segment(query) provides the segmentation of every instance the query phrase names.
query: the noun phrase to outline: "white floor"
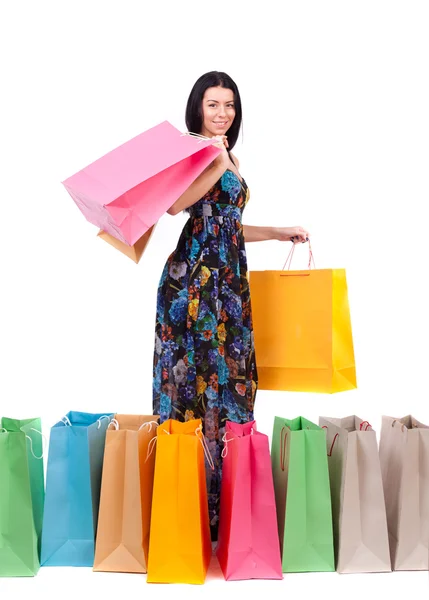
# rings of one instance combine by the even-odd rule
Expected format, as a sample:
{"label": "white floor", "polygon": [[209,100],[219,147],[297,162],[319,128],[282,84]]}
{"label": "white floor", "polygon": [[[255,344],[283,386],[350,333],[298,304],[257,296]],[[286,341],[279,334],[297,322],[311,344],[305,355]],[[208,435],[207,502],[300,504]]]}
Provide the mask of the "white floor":
{"label": "white floor", "polygon": [[14,599],[72,600],[94,598],[94,600],[119,599],[126,593],[127,599],[144,597],[161,598],[174,594],[174,599],[195,597],[203,593],[206,598],[238,598],[238,595],[262,599],[262,595],[266,593],[271,597],[299,597],[303,596],[320,600],[332,600],[339,598],[350,600],[366,598],[370,600],[380,596],[384,598],[403,600],[411,596],[417,600],[429,597],[429,581],[428,572],[401,572],[378,574],[341,575],[334,573],[285,574],[283,581],[268,581],[260,580],[233,582],[225,582],[217,560],[213,557],[208,575],[204,586],[194,585],[146,584],[146,575],[94,573],[88,568],[42,568],[36,578],[8,579],[0,579],[0,599]]}

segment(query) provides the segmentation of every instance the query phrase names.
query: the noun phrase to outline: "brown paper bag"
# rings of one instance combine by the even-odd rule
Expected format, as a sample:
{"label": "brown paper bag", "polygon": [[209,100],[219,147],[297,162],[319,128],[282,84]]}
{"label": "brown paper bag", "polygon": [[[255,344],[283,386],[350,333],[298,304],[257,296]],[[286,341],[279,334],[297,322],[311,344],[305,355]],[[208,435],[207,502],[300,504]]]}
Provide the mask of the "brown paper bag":
{"label": "brown paper bag", "polygon": [[107,430],[102,477],[99,515],[94,564],[93,571],[131,572],[147,573],[147,566],[155,455],[155,449],[151,440],[156,437],[156,431],[159,417],[155,415],[148,416],[126,415],[117,414]]}
{"label": "brown paper bag", "polygon": [[326,428],[333,516],[333,523],[337,573],[387,572],[391,570],[386,512],[376,434],[368,422],[362,420],[356,416],[350,416],[342,419],[319,417],[319,425]]}
{"label": "brown paper bag", "polygon": [[133,260],[135,263],[139,263],[142,256],[155,228],[156,224],[155,224],[146,231],[143,235],[134,245],[130,246],[102,230],[99,231],[97,235],[102,239]]}
{"label": "brown paper bag", "polygon": [[380,441],[380,456],[386,505],[393,570],[428,570],[429,554],[428,550],[429,534],[429,427],[421,423],[410,415],[399,420],[383,415]]}

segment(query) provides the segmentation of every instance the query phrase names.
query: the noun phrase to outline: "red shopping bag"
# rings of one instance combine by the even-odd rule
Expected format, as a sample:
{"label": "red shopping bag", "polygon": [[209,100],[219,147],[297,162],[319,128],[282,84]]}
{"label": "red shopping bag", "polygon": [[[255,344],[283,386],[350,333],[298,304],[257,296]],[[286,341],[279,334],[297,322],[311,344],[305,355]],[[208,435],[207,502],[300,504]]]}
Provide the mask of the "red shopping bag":
{"label": "red shopping bag", "polygon": [[257,431],[255,421],[241,425],[227,420],[224,440],[219,529],[217,555],[225,579],[230,580],[255,579],[282,579],[282,571],[273,480],[268,437]]}

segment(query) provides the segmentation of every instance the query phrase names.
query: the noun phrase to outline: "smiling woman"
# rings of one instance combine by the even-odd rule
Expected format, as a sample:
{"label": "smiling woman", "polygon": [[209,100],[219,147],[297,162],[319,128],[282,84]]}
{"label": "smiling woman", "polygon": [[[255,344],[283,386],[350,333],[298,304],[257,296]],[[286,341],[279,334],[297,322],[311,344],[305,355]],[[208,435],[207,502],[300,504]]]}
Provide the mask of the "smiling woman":
{"label": "smiling woman", "polygon": [[168,211],[174,215],[186,209],[189,216],[175,249],[167,259],[158,288],[153,383],[153,409],[162,422],[170,418],[181,420],[202,419],[209,450],[215,469],[206,469],[212,539],[217,539],[223,439],[226,421],[244,423],[253,420],[254,404],[258,381],[254,347],[252,319],[245,242],[275,239],[297,242],[306,240],[308,233],[300,227],[279,228],[242,225],[242,215],[250,196],[246,182],[239,172],[239,162],[231,152],[238,138],[242,119],[241,98],[235,82],[224,72],[211,72],[200,77],[191,91],[186,110],[186,124],[189,131],[218,139],[223,151],[193,183]]}
{"label": "smiling woman", "polygon": [[235,111],[234,94],[231,90],[220,87],[211,88],[205,92],[203,100],[203,110],[204,118],[202,128],[203,135],[212,137],[212,135],[225,134],[230,125],[233,121],[235,117]]}

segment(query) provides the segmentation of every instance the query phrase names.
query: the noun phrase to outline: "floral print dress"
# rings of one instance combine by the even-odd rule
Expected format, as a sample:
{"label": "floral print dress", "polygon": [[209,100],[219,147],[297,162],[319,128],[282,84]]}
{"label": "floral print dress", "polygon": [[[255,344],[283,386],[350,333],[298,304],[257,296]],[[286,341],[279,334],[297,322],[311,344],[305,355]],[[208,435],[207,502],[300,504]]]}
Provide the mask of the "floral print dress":
{"label": "floral print dress", "polygon": [[206,465],[209,512],[213,540],[217,539],[223,438],[226,420],[242,423],[252,420],[257,382],[250,298],[242,220],[242,213],[249,199],[249,187],[233,171],[227,170],[209,192],[188,210],[190,216],[183,229],[176,248],[166,262],[158,288],[153,381],[153,412],[160,415],[160,423],[170,418],[182,421],[201,418],[209,451],[215,466],[215,471]]}

